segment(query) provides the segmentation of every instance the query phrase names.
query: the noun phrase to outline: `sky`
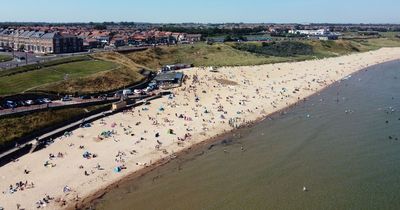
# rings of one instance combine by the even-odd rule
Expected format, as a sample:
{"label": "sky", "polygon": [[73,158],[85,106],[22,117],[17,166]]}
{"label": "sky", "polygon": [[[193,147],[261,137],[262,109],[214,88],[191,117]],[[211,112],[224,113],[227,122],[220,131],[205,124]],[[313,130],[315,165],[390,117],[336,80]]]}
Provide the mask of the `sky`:
{"label": "sky", "polygon": [[31,0],[0,0],[0,22],[101,22],[108,21],[121,22],[119,21],[162,23],[180,23],[184,22],[205,23],[224,23],[233,22],[256,23],[378,23],[400,23],[400,0],[277,0],[273,1],[267,0],[145,0]]}

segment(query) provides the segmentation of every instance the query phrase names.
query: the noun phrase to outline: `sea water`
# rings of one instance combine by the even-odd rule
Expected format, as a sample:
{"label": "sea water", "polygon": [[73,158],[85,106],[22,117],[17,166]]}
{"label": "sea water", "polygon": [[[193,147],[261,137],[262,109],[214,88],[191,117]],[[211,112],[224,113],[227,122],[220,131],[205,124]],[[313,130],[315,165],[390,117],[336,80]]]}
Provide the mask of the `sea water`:
{"label": "sea water", "polygon": [[127,181],[92,204],[97,209],[319,209],[400,209],[400,60],[367,68],[337,83],[282,113],[276,114],[252,127],[239,130],[214,143],[193,150],[141,177]]}

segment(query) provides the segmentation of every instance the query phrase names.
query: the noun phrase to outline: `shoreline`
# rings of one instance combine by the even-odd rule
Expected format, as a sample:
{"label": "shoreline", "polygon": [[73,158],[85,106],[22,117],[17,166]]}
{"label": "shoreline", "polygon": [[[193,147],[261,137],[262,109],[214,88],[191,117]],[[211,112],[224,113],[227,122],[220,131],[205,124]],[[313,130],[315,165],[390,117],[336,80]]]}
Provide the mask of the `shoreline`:
{"label": "shoreline", "polygon": [[[277,114],[281,114],[317,94],[336,84],[344,78],[383,63],[400,60],[400,48],[385,48],[375,51],[319,60],[240,67],[222,67],[216,74],[198,68],[183,70],[188,76],[187,84],[173,90],[174,94],[172,98],[165,97],[155,101],[148,105],[140,107],[95,121],[88,127],[76,129],[71,134],[61,137],[43,150],[21,157],[18,162],[11,163],[0,168],[0,188],[3,192],[0,196],[0,203],[7,209],[14,207],[16,203],[30,210],[37,200],[49,195],[56,199],[42,208],[49,209],[68,209],[85,208],[97,199],[126,181],[141,177],[160,166],[169,163],[172,157],[177,158],[192,151],[223,139],[245,127],[250,127]],[[20,180],[35,183],[35,187],[10,193],[6,190],[8,186]],[[82,152],[96,154],[96,157],[82,158]],[[122,171],[114,172],[115,166],[127,165]],[[73,190],[62,193],[66,185]],[[52,155],[61,153],[61,157],[51,157]],[[32,172],[23,175],[24,169]],[[231,126],[231,119],[236,119]],[[98,168],[100,162],[103,169]],[[184,135],[185,139],[180,138]]]}
{"label": "shoreline", "polygon": [[[344,79],[340,79],[316,92],[298,101],[276,111],[249,122],[245,125],[241,127],[219,134],[218,135],[192,145],[188,148],[185,148],[174,154],[177,156],[174,158],[163,158],[149,166],[126,175],[119,180],[102,189],[100,189],[94,193],[86,197],[72,205],[67,206],[66,210],[83,209],[92,207],[92,203],[96,203],[96,201],[100,199],[105,195],[114,189],[118,188],[122,184],[128,181],[134,181],[144,176],[162,166],[168,164],[175,159],[181,156],[215,143],[222,140],[231,135],[241,131],[243,129],[250,128],[272,117],[272,121],[276,115],[280,116],[285,115],[284,112],[294,108],[300,104],[305,102],[311,97],[313,97],[326,90],[340,83]],[[363,72],[380,65],[393,62],[399,62],[400,58],[398,59],[392,60],[372,65],[365,68],[352,73],[351,75],[355,75]]]}

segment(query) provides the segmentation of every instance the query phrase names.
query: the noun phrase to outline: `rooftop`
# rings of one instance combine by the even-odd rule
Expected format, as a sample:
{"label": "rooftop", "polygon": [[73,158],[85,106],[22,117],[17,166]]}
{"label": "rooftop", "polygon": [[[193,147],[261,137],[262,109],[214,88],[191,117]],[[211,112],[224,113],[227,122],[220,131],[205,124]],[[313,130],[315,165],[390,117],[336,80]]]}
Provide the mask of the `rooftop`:
{"label": "rooftop", "polygon": [[164,72],[166,73],[161,73],[157,75],[154,79],[155,80],[158,82],[171,82],[180,81],[183,77],[183,73],[181,72]]}

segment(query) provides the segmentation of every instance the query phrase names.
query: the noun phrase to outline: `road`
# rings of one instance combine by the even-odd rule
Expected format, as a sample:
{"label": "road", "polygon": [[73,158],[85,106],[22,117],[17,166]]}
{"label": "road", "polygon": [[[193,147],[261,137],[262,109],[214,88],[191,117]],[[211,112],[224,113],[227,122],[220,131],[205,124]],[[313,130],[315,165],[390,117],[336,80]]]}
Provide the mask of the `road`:
{"label": "road", "polygon": [[[129,50],[133,51],[138,50],[143,50],[148,48],[148,46],[137,47],[135,46],[126,46],[118,48],[109,50],[101,49],[92,49],[89,53],[89,51],[73,53],[59,54],[51,54],[46,56],[38,54],[21,52],[14,52],[14,56],[15,58],[11,61],[4,62],[0,62],[0,71],[3,69],[16,68],[14,67],[22,66],[30,64],[41,63],[62,58],[75,56],[82,55],[88,55],[93,53],[109,51],[122,51]],[[13,52],[0,52],[0,55],[8,55],[13,56]],[[20,60],[16,59],[19,57],[27,57],[27,59],[25,60]]]}
{"label": "road", "polygon": [[[23,112],[36,110],[49,108],[50,107],[58,107],[71,105],[78,104],[88,103],[95,102],[99,102],[104,100],[102,99],[89,99],[83,100],[78,98],[74,98],[70,101],[65,101],[57,100],[59,101],[54,101],[51,103],[47,104],[33,105],[27,106],[23,106],[12,109],[6,109],[0,110],[0,116],[7,115],[13,113]],[[117,98],[111,97],[109,97],[108,99],[107,97],[107,101],[112,101],[116,99]]]}
{"label": "road", "polygon": [[[69,101],[64,101],[58,100],[48,104],[33,105],[27,106],[23,106],[12,109],[4,109],[0,110],[0,116],[8,115],[11,114],[15,113],[31,111],[45,109],[52,107],[59,107],[71,105],[82,104],[90,103],[95,102],[99,102],[104,101],[104,99],[92,98],[94,99],[90,99],[70,98],[73,100]],[[160,91],[154,91],[149,94],[145,95],[139,95],[135,94],[128,97],[128,99],[132,99],[136,100],[149,97],[156,95],[160,93]],[[110,102],[114,102],[120,99],[119,97],[107,97],[106,101]]]}
{"label": "road", "polygon": [[[41,63],[53,60],[80,55],[86,55],[91,53],[89,52],[83,52],[67,54],[58,54],[43,56],[31,53],[19,52],[14,52],[14,59],[10,61],[0,63],[0,70],[4,69],[13,68],[20,66],[23,66],[28,64],[32,64]],[[1,55],[8,55],[12,56],[12,52],[0,52]],[[17,58],[19,57],[24,57],[28,58],[24,60],[18,60]]]}

